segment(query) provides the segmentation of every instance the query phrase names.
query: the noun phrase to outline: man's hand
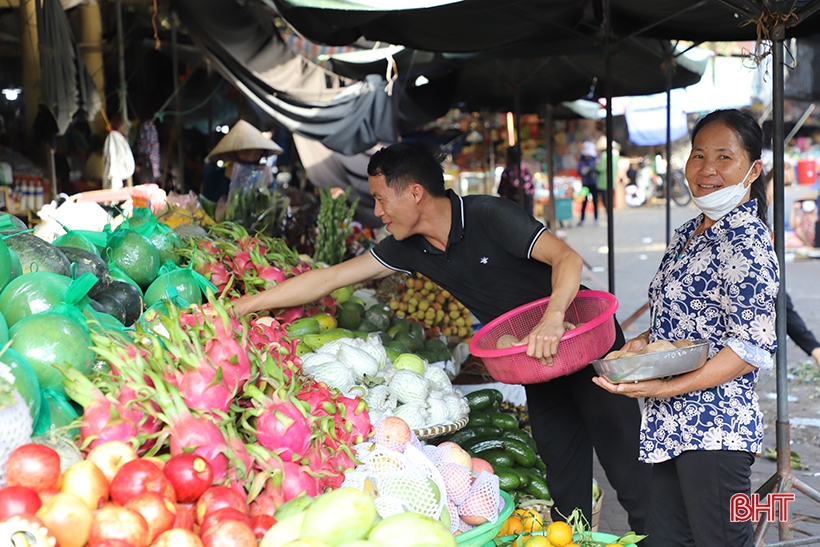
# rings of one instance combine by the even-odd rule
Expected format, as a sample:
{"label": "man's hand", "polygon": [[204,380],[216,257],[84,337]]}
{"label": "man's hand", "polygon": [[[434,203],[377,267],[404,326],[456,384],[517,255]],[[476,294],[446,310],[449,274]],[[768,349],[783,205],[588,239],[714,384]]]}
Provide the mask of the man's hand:
{"label": "man's hand", "polygon": [[811,352],[811,356],[814,360],[816,365],[820,366],[820,347],[817,348],[816,348]]}
{"label": "man's hand", "polygon": [[557,313],[547,312],[540,322],[535,326],[528,336],[522,339],[520,345],[527,344],[527,355],[540,360],[545,364],[552,365],[552,358],[557,352],[559,342],[565,331],[563,324],[563,313]]}

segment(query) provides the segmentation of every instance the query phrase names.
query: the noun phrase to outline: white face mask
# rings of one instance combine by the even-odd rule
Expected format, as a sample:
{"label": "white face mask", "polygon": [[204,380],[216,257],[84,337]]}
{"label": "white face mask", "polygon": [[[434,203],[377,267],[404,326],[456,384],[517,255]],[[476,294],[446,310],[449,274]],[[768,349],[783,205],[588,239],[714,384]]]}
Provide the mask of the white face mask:
{"label": "white face mask", "polygon": [[709,218],[714,221],[719,220],[740,204],[747,193],[749,189],[744,185],[756,162],[753,162],[749,170],[740,183],[724,188],[701,197],[693,197],[693,201],[698,208]]}

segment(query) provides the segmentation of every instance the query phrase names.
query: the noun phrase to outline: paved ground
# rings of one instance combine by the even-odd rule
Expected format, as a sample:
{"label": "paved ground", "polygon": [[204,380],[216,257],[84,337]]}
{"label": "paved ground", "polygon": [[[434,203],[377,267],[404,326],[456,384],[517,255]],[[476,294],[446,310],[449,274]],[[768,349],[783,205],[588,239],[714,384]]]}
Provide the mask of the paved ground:
{"label": "paved ground", "polygon": [[[620,303],[618,318],[623,322],[647,301],[646,291],[662,256],[665,245],[665,205],[615,211],[615,293]],[[820,372],[790,340],[785,346],[790,372],[788,386],[792,449],[809,469],[793,471],[795,478],[806,483],[815,490],[820,490]],[[594,289],[607,289],[606,219],[602,213],[600,226],[595,226],[589,221],[582,227],[569,227],[559,230],[559,234],[583,256],[588,265],[585,269],[583,283]],[[798,311],[815,333],[820,334],[820,292],[817,288],[820,277],[820,259],[802,259],[798,258],[787,263],[785,274],[787,289]],[[601,469],[596,463],[596,477],[606,492],[601,513],[600,531],[622,533],[628,530],[625,514],[619,504]],[[763,373],[758,388],[766,423],[764,447],[775,448],[776,382],[774,373]],[[805,537],[799,530],[820,536],[820,506],[802,494],[798,494],[792,509],[792,518],[800,520],[795,525],[795,538]],[[759,456],[753,467],[753,490],[777,472],[776,462]],[[673,206],[671,215],[673,229],[698,213],[693,206],[682,208]],[[648,328],[648,314],[644,314],[626,329],[627,338]],[[786,201],[789,209],[792,201],[805,192],[805,187],[786,187]],[[768,543],[777,540],[777,531],[771,528],[765,536]],[[807,515],[815,521],[802,519],[802,515]]]}

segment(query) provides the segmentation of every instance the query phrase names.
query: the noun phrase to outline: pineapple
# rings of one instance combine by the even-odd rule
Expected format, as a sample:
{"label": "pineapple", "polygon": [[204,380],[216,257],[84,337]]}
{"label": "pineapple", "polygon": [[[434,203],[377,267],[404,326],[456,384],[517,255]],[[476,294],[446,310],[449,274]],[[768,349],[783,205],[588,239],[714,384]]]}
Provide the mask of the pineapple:
{"label": "pineapple", "polygon": [[28,407],[18,391],[7,381],[0,377],[0,488],[6,485],[5,471],[6,463],[9,456],[16,448],[30,442],[33,429],[33,424]]}

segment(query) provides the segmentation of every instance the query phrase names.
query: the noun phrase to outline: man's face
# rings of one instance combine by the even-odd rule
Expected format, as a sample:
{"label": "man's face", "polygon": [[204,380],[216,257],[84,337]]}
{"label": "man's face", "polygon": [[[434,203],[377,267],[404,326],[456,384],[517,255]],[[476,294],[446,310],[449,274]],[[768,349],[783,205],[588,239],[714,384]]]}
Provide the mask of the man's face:
{"label": "man's face", "polygon": [[380,218],[388,231],[394,236],[396,240],[401,240],[413,235],[412,231],[417,217],[415,200],[409,187],[404,189],[401,193],[397,193],[386,184],[386,178],[382,175],[376,175],[368,178],[371,195],[375,198],[374,214]]}

